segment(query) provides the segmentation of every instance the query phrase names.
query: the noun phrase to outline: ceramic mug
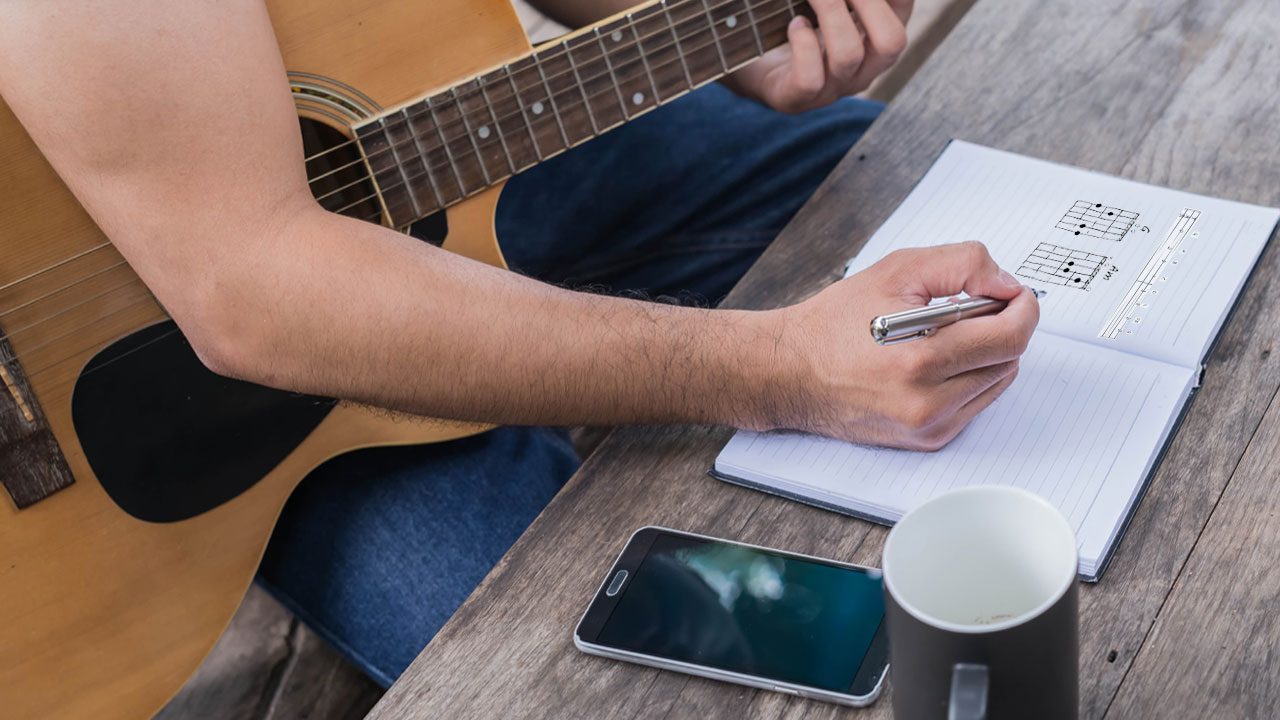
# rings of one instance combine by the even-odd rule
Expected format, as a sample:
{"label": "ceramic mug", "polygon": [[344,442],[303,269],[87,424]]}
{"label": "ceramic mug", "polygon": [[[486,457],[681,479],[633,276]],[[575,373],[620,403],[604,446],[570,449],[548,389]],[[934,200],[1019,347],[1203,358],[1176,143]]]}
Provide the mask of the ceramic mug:
{"label": "ceramic mug", "polygon": [[958,489],[933,498],[906,514],[892,529],[884,546],[883,563],[894,713],[897,720],[1002,720],[1006,718],[1073,719],[1078,715],[1078,634],[1077,547],[1073,529],[1055,507],[1034,493],[1008,486],[983,486]]}

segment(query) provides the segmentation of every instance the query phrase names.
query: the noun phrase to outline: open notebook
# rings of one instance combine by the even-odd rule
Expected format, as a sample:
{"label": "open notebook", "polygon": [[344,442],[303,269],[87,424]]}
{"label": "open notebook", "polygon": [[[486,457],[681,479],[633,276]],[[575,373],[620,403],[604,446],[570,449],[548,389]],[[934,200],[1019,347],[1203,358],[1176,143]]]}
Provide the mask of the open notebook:
{"label": "open notebook", "polygon": [[1041,320],[1012,386],[942,451],[927,453],[868,447],[797,433],[737,433],[717,458],[713,472],[719,478],[887,524],[935,494],[951,488],[977,484],[1010,484],[1036,491],[1058,507],[1077,531],[1081,577],[1096,581],[1104,569],[1197,386],[1208,353],[1280,217],[1280,211],[1151,186],[953,140],[909,196],[850,263],[849,273],[860,271],[895,249],[971,239],[983,240],[998,263],[1041,294]]}

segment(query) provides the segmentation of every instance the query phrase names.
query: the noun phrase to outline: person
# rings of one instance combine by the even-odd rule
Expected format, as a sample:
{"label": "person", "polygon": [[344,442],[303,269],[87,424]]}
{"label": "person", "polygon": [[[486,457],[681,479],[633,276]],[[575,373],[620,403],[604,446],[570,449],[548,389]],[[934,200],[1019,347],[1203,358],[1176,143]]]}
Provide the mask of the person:
{"label": "person", "polygon": [[[876,116],[880,105],[850,98],[890,65],[903,46],[911,0],[812,0],[818,23],[797,17],[788,28],[788,43],[726,78],[516,177],[505,190],[496,221],[513,273],[474,262],[385,228],[323,211],[308,192],[295,113],[267,12],[260,0],[181,4],[160,0],[18,0],[0,4],[0,92],[54,168],[184,331],[203,362],[217,373],[290,390],[333,396],[424,415],[504,424],[492,432],[440,445],[353,453],[324,466],[301,484],[284,513],[260,570],[262,584],[383,686],[395,679],[574,471],[579,461],[561,426],[639,423],[718,423],[753,429],[794,428],[852,441],[927,450],[943,446],[1011,383],[1038,316],[1037,302],[975,242],[902,251],[796,305],[760,312],[712,309]],[[866,332],[870,317],[963,291],[1010,300],[1003,312],[945,328],[927,340],[880,349]],[[584,25],[624,7],[630,0],[542,0],[537,7],[568,26]],[[635,294],[687,302],[649,302]]]}

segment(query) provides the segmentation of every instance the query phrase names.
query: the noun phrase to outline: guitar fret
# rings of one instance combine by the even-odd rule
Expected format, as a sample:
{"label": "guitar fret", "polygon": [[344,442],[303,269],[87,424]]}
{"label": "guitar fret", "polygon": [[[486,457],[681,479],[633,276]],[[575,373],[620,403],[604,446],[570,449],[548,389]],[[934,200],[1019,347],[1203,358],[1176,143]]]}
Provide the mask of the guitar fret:
{"label": "guitar fret", "polygon": [[677,33],[667,4],[667,0],[661,0],[660,4],[670,32],[674,42],[674,48],[681,64],[690,90],[694,88],[695,84],[685,59],[684,53],[680,46],[679,37]]}
{"label": "guitar fret", "polygon": [[[386,122],[384,117],[380,122],[384,136],[386,136],[392,155],[395,164],[403,181],[405,192],[409,199],[416,216],[421,217],[423,214],[402,161],[397,146],[388,129]],[[407,128],[411,135],[412,131],[411,128]]]}
{"label": "guitar fret", "polygon": [[661,104],[662,101],[646,54],[638,32],[636,23],[633,19],[632,13],[627,13],[626,18],[636,42],[635,44],[652,91],[654,99],[656,104]]}
{"label": "guitar fret", "polygon": [[550,86],[540,60],[539,53],[535,53],[532,55],[537,70],[543,85],[547,92],[548,100],[559,128],[560,133],[564,139],[566,148],[571,147],[572,143],[569,139],[565,126],[561,117]]}
{"label": "guitar fret", "polygon": [[486,186],[492,183],[490,175],[484,162],[483,155],[478,144],[470,123],[467,118],[466,110],[458,99],[456,87],[450,89],[455,105],[462,120],[466,134],[475,152],[476,161],[479,166]]}
{"label": "guitar fret", "polygon": [[[762,40],[759,31],[755,16],[752,7],[752,0],[745,0],[743,3],[747,14],[749,23],[758,49],[758,54],[763,55],[766,51]],[[789,0],[783,0],[785,1],[789,3]]]}
{"label": "guitar fret", "polygon": [[468,193],[467,189],[457,165],[451,149],[441,127],[438,115],[435,109],[431,98],[427,98],[426,103],[431,116],[436,133],[440,140],[458,186],[460,197],[466,197]]}
{"label": "guitar fret", "polygon": [[716,29],[716,35],[723,62],[727,64],[728,72],[744,65],[762,54],[763,41],[753,21],[749,21],[741,15],[751,7],[743,0],[728,0],[728,2],[709,6],[710,17]]}
{"label": "guitar fret", "polygon": [[498,116],[496,113],[486,88],[482,80],[477,78],[477,83],[490,115],[494,123],[494,131],[497,135],[507,160],[510,170],[510,174],[514,175],[517,171],[517,166],[508,147]]}
{"label": "guitar fret", "polygon": [[517,85],[511,72],[509,64],[503,66],[503,69],[506,73],[518,105],[537,158],[539,162],[545,158],[540,148],[536,135]]}
{"label": "guitar fret", "polygon": [[713,37],[713,42],[716,48],[723,71],[726,73],[730,70],[721,43],[718,32],[715,27],[715,21],[712,16],[710,7],[707,0],[702,0],[703,8],[710,29]]}
{"label": "guitar fret", "polygon": [[600,33],[600,26],[595,27],[595,35],[598,43],[609,74],[613,82],[614,90],[625,121],[630,119],[630,115],[627,110],[626,104],[623,98],[619,82],[608,53]]}
{"label": "guitar fret", "polygon": [[567,40],[562,43],[565,54],[577,83],[578,88],[583,98],[583,103],[594,135],[599,135],[600,131],[593,113],[587,91],[569,47]]}
{"label": "guitar fret", "polygon": [[426,171],[427,177],[437,203],[438,208],[445,208],[445,203],[441,194],[429,160],[429,156],[421,145],[420,140],[414,128],[406,106],[400,112],[404,120],[405,125],[414,144],[416,150]]}

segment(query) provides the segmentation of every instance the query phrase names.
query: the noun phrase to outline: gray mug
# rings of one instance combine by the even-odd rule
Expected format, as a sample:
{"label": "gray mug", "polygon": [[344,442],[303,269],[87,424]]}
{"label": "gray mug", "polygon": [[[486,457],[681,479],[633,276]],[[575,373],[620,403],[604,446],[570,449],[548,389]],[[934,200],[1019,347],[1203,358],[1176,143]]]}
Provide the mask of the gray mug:
{"label": "gray mug", "polygon": [[911,511],[891,530],[884,549],[883,565],[894,715],[897,720],[1004,720],[1008,718],[1073,719],[1078,716],[1078,632],[1077,547],[1073,529],[1053,506],[1033,493],[1006,485],[963,488],[937,496]]}

